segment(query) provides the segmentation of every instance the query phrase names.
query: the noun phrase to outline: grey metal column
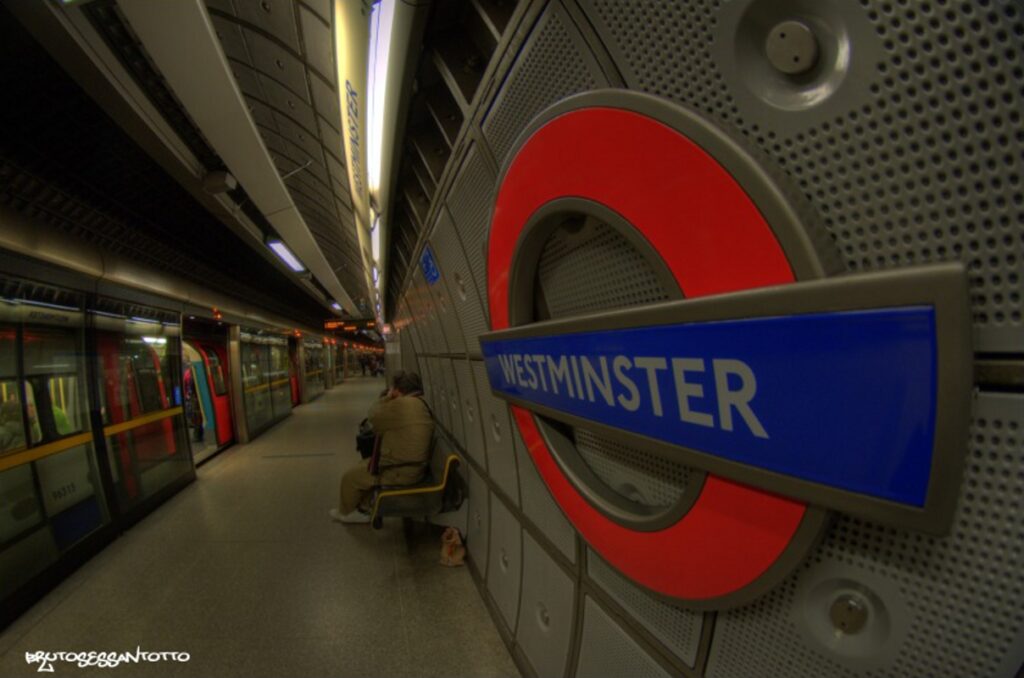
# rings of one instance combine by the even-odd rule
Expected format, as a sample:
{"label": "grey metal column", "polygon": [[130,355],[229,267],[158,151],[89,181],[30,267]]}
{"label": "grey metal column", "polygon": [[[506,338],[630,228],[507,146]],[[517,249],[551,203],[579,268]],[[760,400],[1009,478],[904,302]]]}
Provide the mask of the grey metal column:
{"label": "grey metal column", "polygon": [[325,358],[323,362],[323,375],[325,390],[333,388],[334,384],[334,354],[332,346],[328,343],[324,343],[323,347]]}
{"label": "grey metal column", "polygon": [[241,339],[240,340],[241,331],[239,326],[234,325],[229,328],[228,341],[229,371],[229,392],[235,431],[235,436],[238,443],[243,444],[250,440],[244,403],[244,391],[242,381],[242,367],[240,347]]}
{"label": "grey metal column", "polygon": [[306,377],[305,354],[304,341],[300,339],[296,341],[296,357],[298,376],[300,387],[300,404],[306,404],[309,400]]}

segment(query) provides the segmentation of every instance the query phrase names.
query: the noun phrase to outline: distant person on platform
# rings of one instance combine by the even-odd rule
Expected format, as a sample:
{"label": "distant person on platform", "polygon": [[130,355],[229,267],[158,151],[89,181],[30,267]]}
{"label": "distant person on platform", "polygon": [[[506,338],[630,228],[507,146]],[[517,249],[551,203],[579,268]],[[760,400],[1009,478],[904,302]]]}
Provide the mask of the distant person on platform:
{"label": "distant person on platform", "polygon": [[360,366],[362,370],[362,376],[366,376],[366,373],[369,362],[366,354],[360,354],[358,360]]}
{"label": "distant person on platform", "polygon": [[401,372],[394,377],[392,388],[384,393],[379,401],[372,406],[368,416],[374,431],[378,436],[379,474],[371,473],[365,462],[351,468],[343,474],[340,486],[340,505],[338,509],[331,509],[330,514],[333,519],[344,523],[369,523],[370,515],[364,503],[374,485],[413,485],[422,479],[429,465],[429,456],[434,424],[429,408],[422,398],[422,381],[417,373]]}

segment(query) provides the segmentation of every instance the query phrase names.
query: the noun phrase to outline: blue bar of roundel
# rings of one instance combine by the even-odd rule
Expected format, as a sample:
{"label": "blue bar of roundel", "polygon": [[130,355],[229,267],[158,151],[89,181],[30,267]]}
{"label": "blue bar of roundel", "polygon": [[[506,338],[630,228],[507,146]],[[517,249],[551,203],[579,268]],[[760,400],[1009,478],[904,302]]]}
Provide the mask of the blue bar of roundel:
{"label": "blue bar of roundel", "polygon": [[[776,473],[861,494],[918,507],[924,506],[931,469],[936,406],[937,354],[934,312],[930,306],[881,309],[669,325],[484,342],[483,350],[492,390],[583,418]],[[587,356],[597,368],[601,356],[607,357],[615,404],[610,407],[595,388],[594,402],[568,397],[564,387],[559,394],[506,379],[498,355]],[[733,431],[721,430],[712,365],[714,359],[741,360],[756,375],[756,393],[749,404],[768,437],[758,437],[733,408]],[[636,413],[621,407],[618,395],[629,401],[629,390],[613,376],[612,361],[617,356],[665,358],[670,369],[655,373],[663,411],[661,417],[654,414],[646,371],[635,368],[623,372],[635,382],[642,400]],[[690,410],[712,415],[714,428],[682,421],[671,367],[673,358],[704,359],[705,372],[686,372],[686,382],[702,385],[703,397],[689,399]],[[741,385],[733,380],[728,388],[735,390]]]}

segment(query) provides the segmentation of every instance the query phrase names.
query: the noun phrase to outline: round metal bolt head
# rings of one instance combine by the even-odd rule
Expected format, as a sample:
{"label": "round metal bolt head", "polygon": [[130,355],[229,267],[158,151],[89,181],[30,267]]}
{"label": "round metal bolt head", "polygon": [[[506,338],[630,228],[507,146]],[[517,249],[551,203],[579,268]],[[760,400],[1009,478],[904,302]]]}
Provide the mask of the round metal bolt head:
{"label": "round metal bolt head", "polygon": [[805,73],[812,69],[817,63],[820,51],[817,39],[809,27],[800,21],[790,20],[779,23],[770,30],[765,42],[766,56],[774,68],[787,75],[797,75]]}
{"label": "round metal bolt head", "polygon": [[829,615],[831,621],[837,631],[851,635],[860,632],[867,624],[869,613],[867,604],[858,596],[851,594],[844,594],[835,599],[830,608]]}

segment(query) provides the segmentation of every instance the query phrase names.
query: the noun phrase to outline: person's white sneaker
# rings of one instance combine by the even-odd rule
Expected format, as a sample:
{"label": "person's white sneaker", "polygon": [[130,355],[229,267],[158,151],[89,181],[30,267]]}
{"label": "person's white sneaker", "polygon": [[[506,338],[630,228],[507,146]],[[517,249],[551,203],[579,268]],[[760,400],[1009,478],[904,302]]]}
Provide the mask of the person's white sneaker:
{"label": "person's white sneaker", "polygon": [[343,514],[337,509],[330,509],[329,514],[334,521],[349,524],[364,524],[369,523],[371,519],[369,515],[358,510],[355,510],[347,514]]}

